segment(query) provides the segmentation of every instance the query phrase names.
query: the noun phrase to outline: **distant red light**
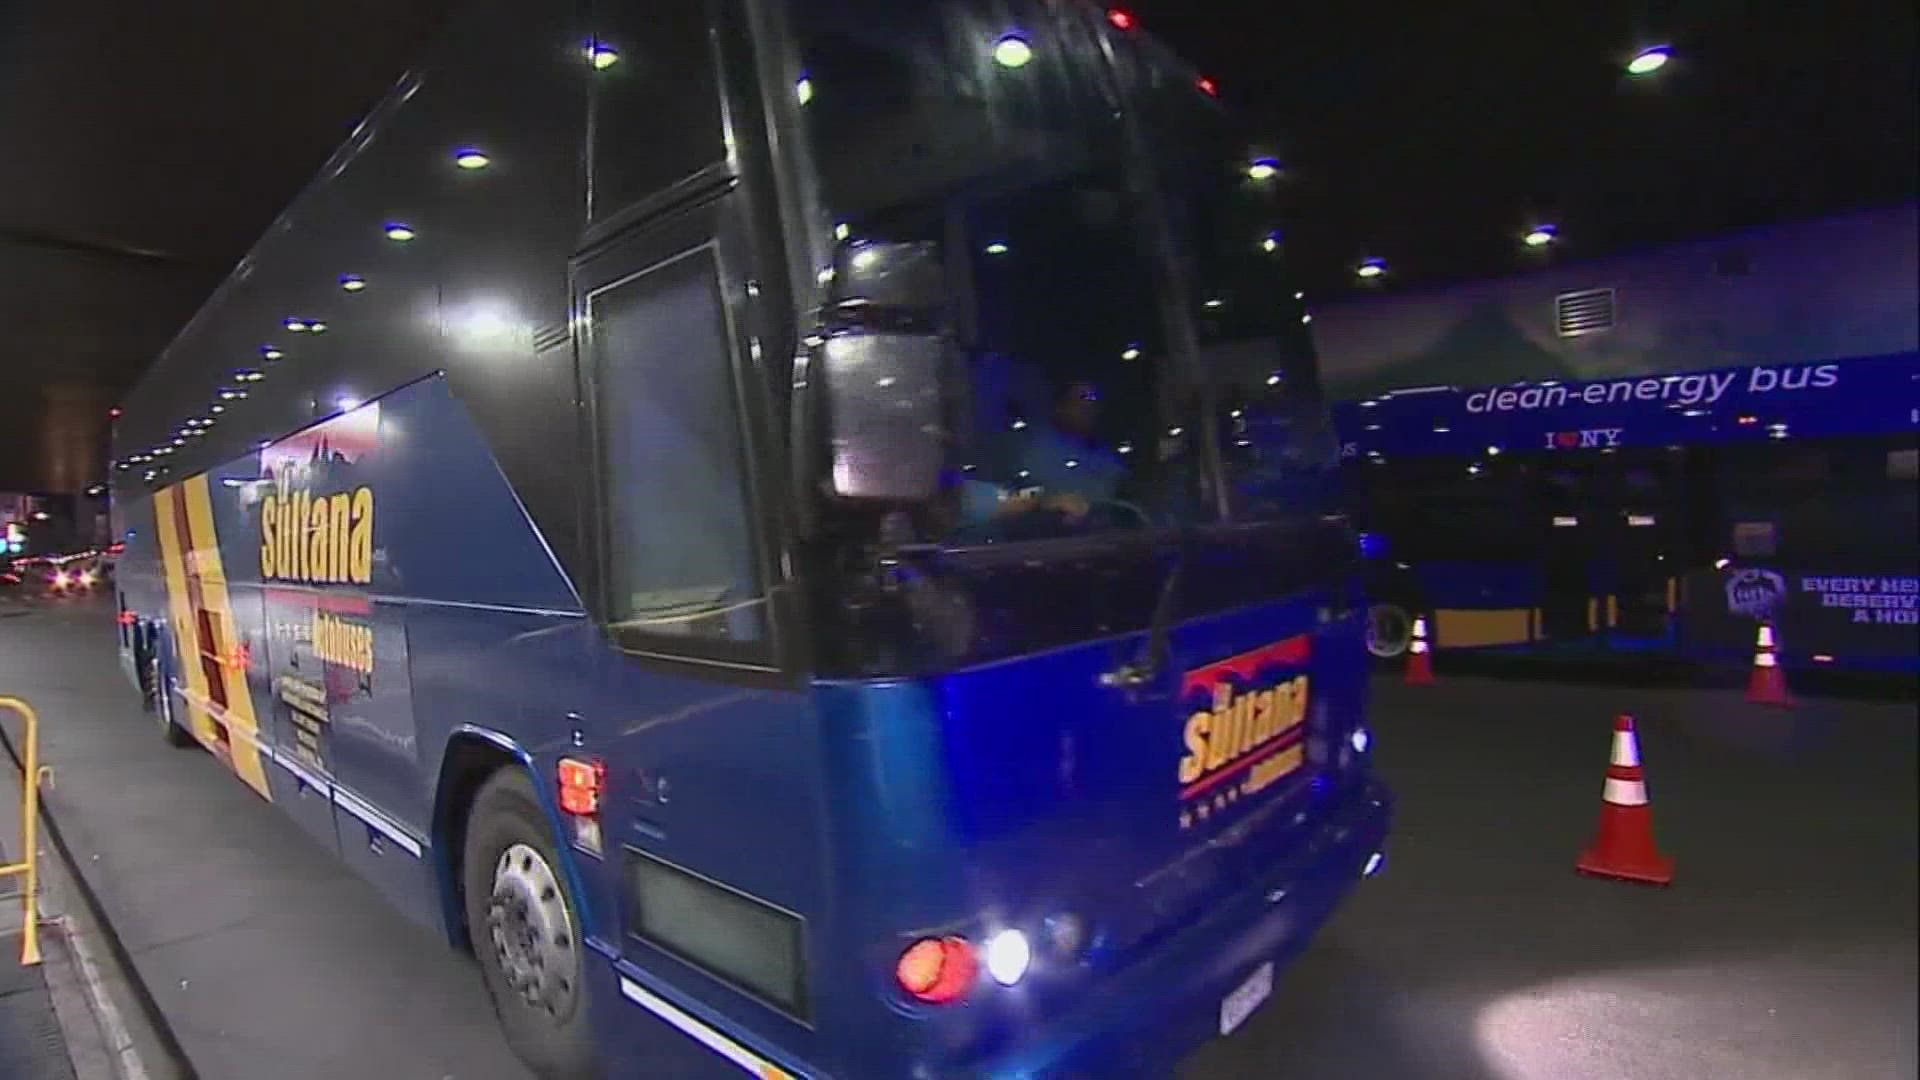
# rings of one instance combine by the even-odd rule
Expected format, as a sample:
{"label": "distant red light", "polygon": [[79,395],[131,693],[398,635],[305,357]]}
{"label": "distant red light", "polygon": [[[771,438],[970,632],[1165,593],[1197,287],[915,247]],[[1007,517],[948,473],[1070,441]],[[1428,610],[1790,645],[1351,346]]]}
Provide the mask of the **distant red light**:
{"label": "distant red light", "polygon": [[1137,20],[1132,14],[1124,10],[1116,8],[1108,11],[1108,21],[1116,28],[1122,31],[1132,31],[1137,25]]}
{"label": "distant red light", "polygon": [[109,408],[109,415],[110,419],[119,419],[123,414],[123,410],[117,406]]}
{"label": "distant red light", "polygon": [[1218,84],[1211,78],[1202,76],[1196,82],[1197,89],[1211,97],[1219,97],[1219,91]]}
{"label": "distant red light", "polygon": [[128,610],[124,610],[119,613],[118,620],[120,625],[125,626],[133,626],[138,620],[138,616],[134,611]]}

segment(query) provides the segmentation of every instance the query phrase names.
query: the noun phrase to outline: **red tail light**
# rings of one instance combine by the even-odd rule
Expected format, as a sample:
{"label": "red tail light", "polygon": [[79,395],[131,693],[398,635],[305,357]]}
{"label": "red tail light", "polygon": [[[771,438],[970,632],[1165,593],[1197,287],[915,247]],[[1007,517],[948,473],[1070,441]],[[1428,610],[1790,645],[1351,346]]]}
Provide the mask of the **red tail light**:
{"label": "red tail light", "polygon": [[606,783],[607,771],[605,763],[597,759],[586,760],[564,757],[558,764],[559,805],[565,813],[576,816],[590,816],[598,813]]}
{"label": "red tail light", "polygon": [[1124,32],[1133,30],[1137,26],[1137,21],[1131,13],[1123,9],[1115,8],[1108,11],[1108,20],[1115,28]]}
{"label": "red tail light", "polygon": [[896,964],[896,978],[902,989],[918,1000],[935,1004],[950,1003],[966,995],[977,979],[978,960],[973,946],[963,938],[948,937],[939,939],[920,939],[903,953]]}
{"label": "red tail light", "polygon": [[1197,89],[1211,97],[1218,97],[1219,93],[1219,88],[1215,80],[1209,77],[1200,77],[1196,82]]}

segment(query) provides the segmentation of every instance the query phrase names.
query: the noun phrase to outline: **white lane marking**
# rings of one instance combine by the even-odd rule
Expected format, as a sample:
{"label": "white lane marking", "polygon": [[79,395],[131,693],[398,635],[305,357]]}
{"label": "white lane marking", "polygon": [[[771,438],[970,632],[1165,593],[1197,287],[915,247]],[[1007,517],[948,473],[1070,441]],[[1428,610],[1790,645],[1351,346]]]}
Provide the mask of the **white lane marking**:
{"label": "white lane marking", "polygon": [[745,1071],[764,1080],[785,1080],[791,1075],[712,1028],[624,976],[619,979],[622,994]]}

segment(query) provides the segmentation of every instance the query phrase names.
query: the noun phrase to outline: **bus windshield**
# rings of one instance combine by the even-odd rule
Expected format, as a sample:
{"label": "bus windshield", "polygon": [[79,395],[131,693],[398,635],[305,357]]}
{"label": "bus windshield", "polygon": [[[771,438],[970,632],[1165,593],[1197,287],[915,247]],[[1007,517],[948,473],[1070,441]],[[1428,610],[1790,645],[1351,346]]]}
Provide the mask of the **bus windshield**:
{"label": "bus windshield", "polygon": [[[831,264],[821,299],[829,315],[871,317],[879,290],[909,293],[881,301],[948,342],[946,467],[939,494],[915,520],[915,539],[952,545],[1206,523],[1219,517],[1272,518],[1328,499],[1337,446],[1325,420],[1299,296],[1288,286],[1278,204],[1279,163],[1233,130],[1223,109],[1178,62],[1141,35],[1113,34],[1096,12],[1071,5],[955,3],[905,6],[876,0],[830,0],[794,6],[803,73],[798,85]],[[901,291],[888,252],[913,249],[924,282]],[[1227,499],[1212,498],[1211,471],[1224,468]],[[1203,399],[1214,403],[1210,426],[1199,423]],[[1214,384],[1203,396],[1200,369]]]}
{"label": "bus windshield", "polygon": [[[938,477],[920,498],[824,501],[822,605],[843,623],[822,630],[824,667],[873,673],[977,661],[1148,625],[1170,567],[1209,545],[1211,573],[1181,579],[1180,618],[1252,601],[1245,580],[1274,597],[1332,579],[1338,538],[1297,535],[1335,510],[1337,449],[1324,416],[1300,301],[1286,280],[1276,201],[1277,164],[1234,130],[1208,85],[1142,34],[1119,31],[1092,5],[976,0],[907,5],[881,0],[810,0],[789,6],[816,272],[820,333],[811,340],[816,362],[840,339],[910,334],[938,360],[938,420],[914,424],[938,432]],[[810,490],[836,491],[844,464],[837,443],[808,468]],[[1044,605],[1049,590],[1082,591],[1090,574],[1114,586],[1098,604]],[[879,377],[874,396],[908,413],[919,399]]]}
{"label": "bus windshield", "polygon": [[796,4],[794,21],[804,67],[800,96],[833,253],[833,275],[823,295],[830,320],[866,315],[890,276],[886,253],[910,247],[926,282],[884,301],[894,314],[940,334],[950,357],[944,381],[947,446],[939,493],[913,516],[914,540],[953,546],[1195,523],[1213,512],[1200,494],[1198,399],[1173,357],[1164,267],[1154,257],[1152,202],[1129,177],[1127,136],[1094,21],[1076,6],[1031,4],[900,4],[883,0]]}

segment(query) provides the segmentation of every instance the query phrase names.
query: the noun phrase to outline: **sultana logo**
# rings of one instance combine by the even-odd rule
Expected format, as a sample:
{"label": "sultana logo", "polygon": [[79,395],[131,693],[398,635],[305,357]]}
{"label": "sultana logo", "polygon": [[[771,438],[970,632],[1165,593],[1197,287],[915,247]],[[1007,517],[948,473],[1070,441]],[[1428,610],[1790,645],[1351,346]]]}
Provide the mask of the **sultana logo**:
{"label": "sultana logo", "polygon": [[283,489],[261,500],[261,529],[260,578],[313,584],[368,584],[371,580],[373,541],[374,497],[370,488],[362,486],[354,491],[315,496],[304,490]]}
{"label": "sultana logo", "polygon": [[[1244,773],[1246,778],[1226,793],[1226,801],[1257,793],[1300,768],[1304,758],[1304,723],[1309,696],[1309,676],[1296,670],[1273,682],[1270,668],[1300,668],[1310,657],[1311,637],[1305,634],[1189,672],[1183,682],[1183,696],[1197,692],[1210,693],[1209,708],[1191,713],[1184,727],[1185,754],[1179,761],[1177,775],[1183,804]],[[1239,693],[1228,677],[1237,677],[1241,683],[1253,683],[1264,676],[1270,685]]]}

